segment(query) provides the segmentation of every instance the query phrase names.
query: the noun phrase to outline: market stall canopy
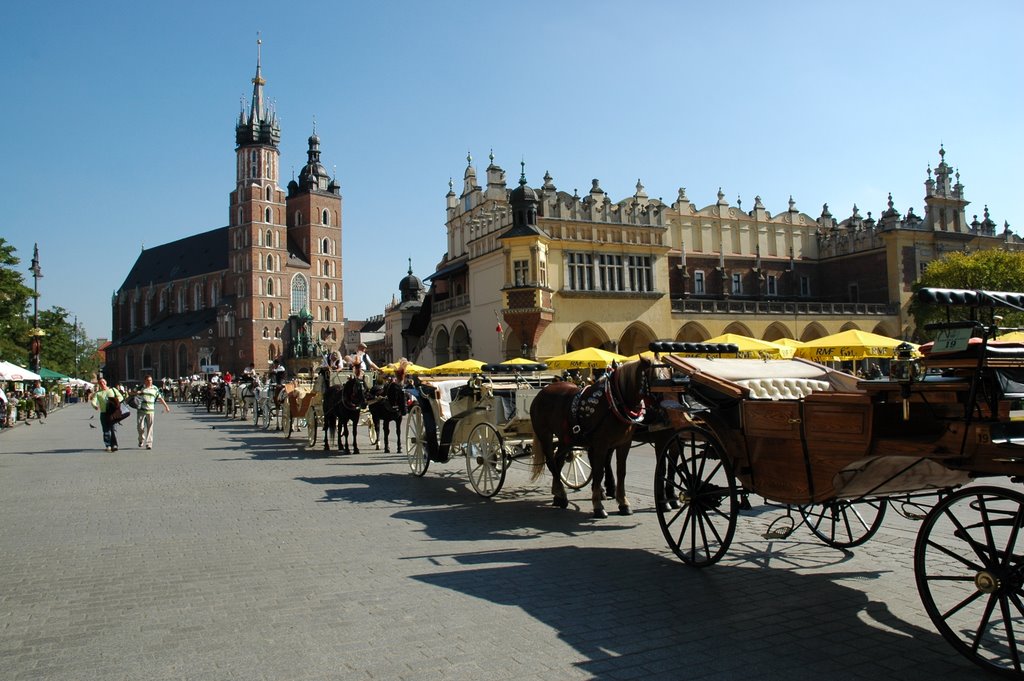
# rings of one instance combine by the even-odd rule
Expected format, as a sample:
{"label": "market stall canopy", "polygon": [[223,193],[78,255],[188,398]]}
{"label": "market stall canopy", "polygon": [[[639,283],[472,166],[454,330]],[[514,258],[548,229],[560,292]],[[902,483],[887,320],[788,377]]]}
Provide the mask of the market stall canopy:
{"label": "market stall canopy", "polygon": [[593,347],[588,347],[544,360],[549,368],[556,370],[579,369],[587,368],[592,369],[606,368],[610,367],[613,361],[621,364],[627,360],[625,356]]}
{"label": "market stall canopy", "polygon": [[776,358],[787,359],[793,357],[794,349],[772,342],[731,333],[727,333],[707,340],[706,343],[729,343],[737,346],[737,356],[743,358]]}
{"label": "market stall canopy", "polygon": [[454,375],[478,373],[484,362],[473,359],[468,359],[464,360],[456,360],[434,367],[427,372],[433,375]]}
{"label": "market stall canopy", "polygon": [[[901,345],[904,341],[860,330],[852,329],[806,342],[802,347],[796,349],[796,356],[817,361],[856,360],[867,358],[891,358],[897,346]],[[916,349],[916,345],[911,344]]]}
{"label": "market stall canopy", "polygon": [[18,366],[12,363],[4,361],[0,361],[0,380],[9,381],[18,381],[41,380],[41,376],[27,369]]}
{"label": "market stall canopy", "polygon": [[66,379],[70,377],[60,373],[46,368],[44,367],[40,367],[39,374],[42,380],[51,380]]}

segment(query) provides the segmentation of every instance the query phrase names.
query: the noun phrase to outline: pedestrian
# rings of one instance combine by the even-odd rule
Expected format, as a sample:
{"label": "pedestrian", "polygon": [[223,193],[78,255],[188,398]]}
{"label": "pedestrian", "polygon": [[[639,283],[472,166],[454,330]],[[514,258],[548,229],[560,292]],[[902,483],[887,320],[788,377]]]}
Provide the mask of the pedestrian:
{"label": "pedestrian", "polygon": [[34,409],[36,417],[40,424],[44,423],[43,419],[47,418],[47,390],[41,385],[41,381],[36,379],[31,393],[34,404]]}
{"label": "pedestrian", "polygon": [[137,426],[140,448],[152,449],[155,412],[155,405],[158,400],[165,408],[165,413],[169,413],[170,409],[161,392],[153,383],[152,375],[145,375],[143,388],[138,393],[141,402],[137,412]]}
{"label": "pedestrian", "polygon": [[117,423],[112,417],[112,412],[117,411],[124,396],[117,388],[108,387],[105,378],[98,378],[97,388],[91,400],[93,407],[100,412],[100,422],[106,452],[116,452],[118,448],[115,428]]}
{"label": "pedestrian", "polygon": [[365,343],[360,342],[357,346],[357,350],[355,356],[356,363],[360,364],[362,369],[365,371],[379,371],[379,367],[374,363],[370,356],[366,351],[367,347]]}

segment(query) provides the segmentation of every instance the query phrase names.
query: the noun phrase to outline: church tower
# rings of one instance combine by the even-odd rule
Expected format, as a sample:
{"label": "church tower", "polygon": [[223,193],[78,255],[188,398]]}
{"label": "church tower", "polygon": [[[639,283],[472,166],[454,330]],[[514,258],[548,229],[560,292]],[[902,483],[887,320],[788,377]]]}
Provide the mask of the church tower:
{"label": "church tower", "polygon": [[[283,351],[280,335],[288,315],[288,294],[284,269],[287,263],[287,243],[284,196],[278,185],[280,128],[275,112],[266,104],[261,64],[261,42],[258,38],[256,74],[252,80],[253,88],[248,111],[243,105],[236,124],[236,186],[230,197],[229,234],[229,273],[223,290],[235,296],[218,309],[218,316],[230,344],[234,345],[229,362],[242,367],[254,362],[261,371],[270,359]],[[244,328],[236,329],[236,320],[254,320]]]}
{"label": "church tower", "polygon": [[[327,349],[340,349],[344,338],[343,319],[341,212],[342,202],[339,184],[329,176],[320,159],[320,140],[314,128],[313,133],[308,139],[307,162],[300,172],[298,180],[289,181],[286,204],[290,261],[294,266],[307,266],[308,277],[303,285],[300,272],[295,274],[290,284],[294,301],[299,300],[299,287],[307,286],[307,307],[312,316],[314,337]],[[292,315],[300,311],[292,309]]]}

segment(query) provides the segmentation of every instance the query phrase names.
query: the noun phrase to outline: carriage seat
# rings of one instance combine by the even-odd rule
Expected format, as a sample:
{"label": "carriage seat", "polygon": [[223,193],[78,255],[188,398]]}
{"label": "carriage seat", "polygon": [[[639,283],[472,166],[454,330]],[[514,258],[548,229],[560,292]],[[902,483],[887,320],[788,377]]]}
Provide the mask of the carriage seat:
{"label": "carriage seat", "polygon": [[802,399],[813,392],[829,391],[833,389],[829,381],[804,378],[782,378],[772,377],[740,380],[735,382],[748,390],[750,399],[772,400],[789,399]]}
{"label": "carriage seat", "polygon": [[439,412],[442,420],[448,420],[451,416],[451,403],[458,397],[458,388],[466,385],[467,381],[464,379],[455,379],[451,380],[433,382],[432,385],[436,389],[435,394]]}

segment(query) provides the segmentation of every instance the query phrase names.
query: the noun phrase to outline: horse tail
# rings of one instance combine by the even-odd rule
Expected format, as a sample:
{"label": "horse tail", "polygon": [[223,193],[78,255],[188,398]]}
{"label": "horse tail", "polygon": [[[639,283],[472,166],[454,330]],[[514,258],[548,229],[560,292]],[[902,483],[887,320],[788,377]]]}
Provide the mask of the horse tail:
{"label": "horse tail", "polygon": [[542,442],[539,435],[535,434],[532,443],[532,456],[530,481],[534,482],[540,477],[547,465],[548,461],[547,449]]}

